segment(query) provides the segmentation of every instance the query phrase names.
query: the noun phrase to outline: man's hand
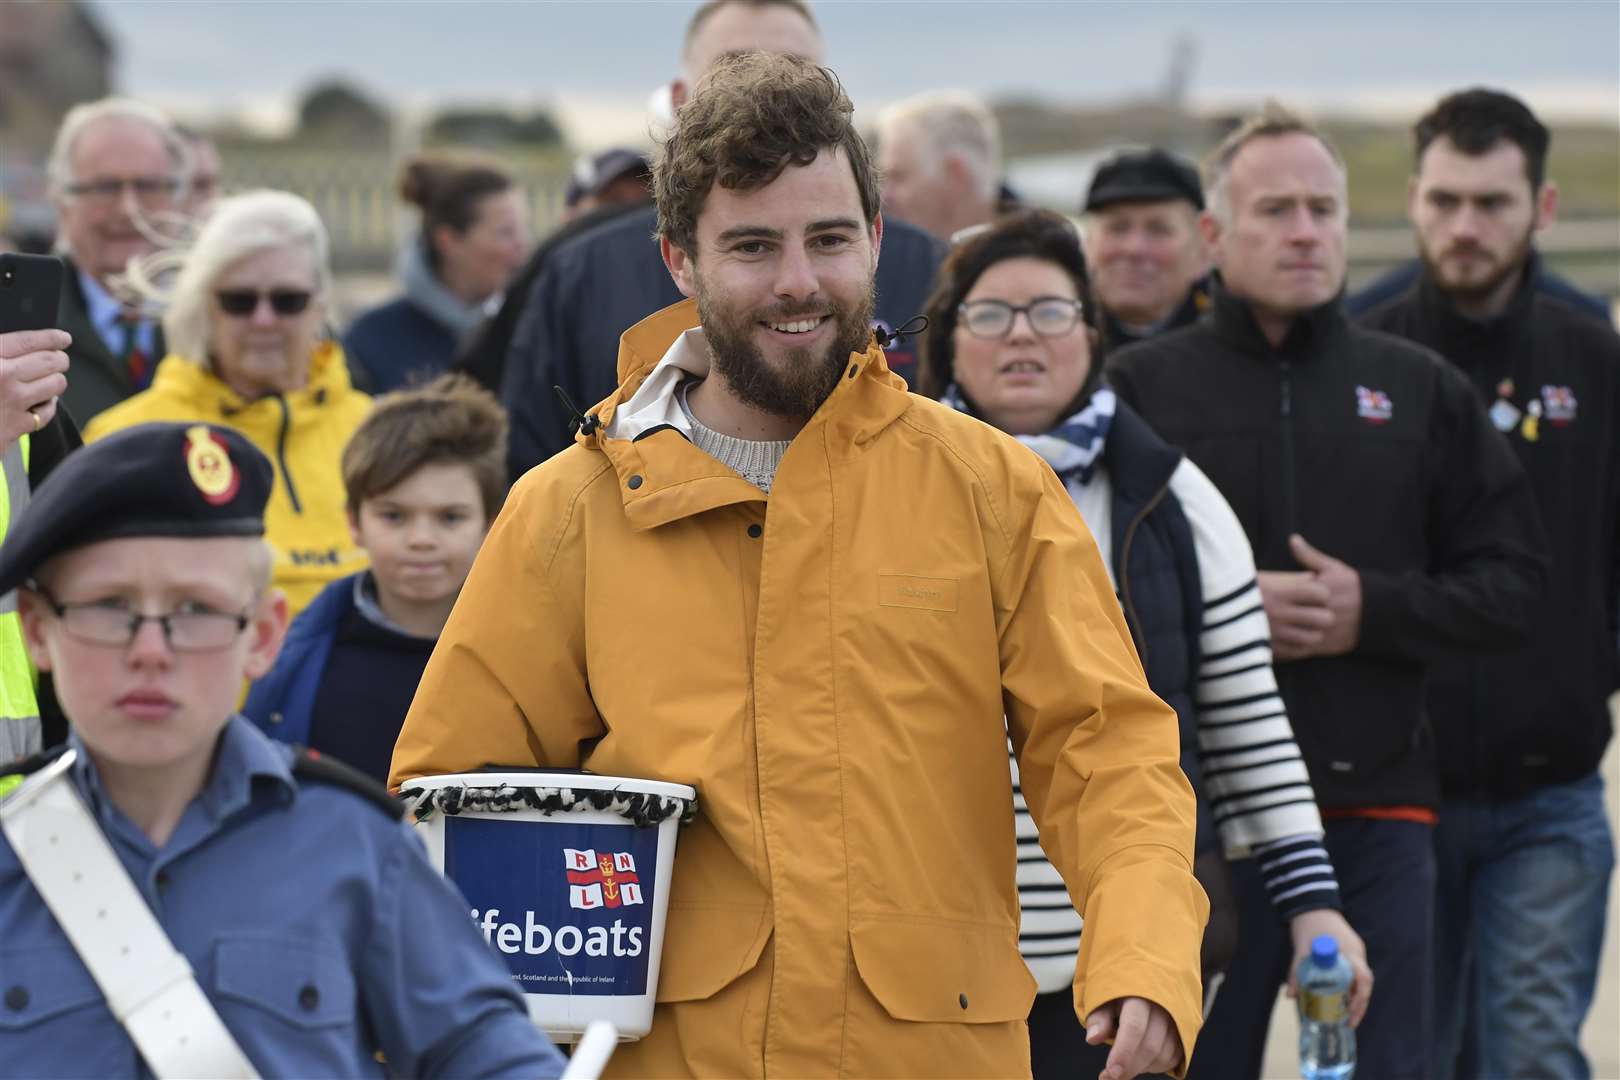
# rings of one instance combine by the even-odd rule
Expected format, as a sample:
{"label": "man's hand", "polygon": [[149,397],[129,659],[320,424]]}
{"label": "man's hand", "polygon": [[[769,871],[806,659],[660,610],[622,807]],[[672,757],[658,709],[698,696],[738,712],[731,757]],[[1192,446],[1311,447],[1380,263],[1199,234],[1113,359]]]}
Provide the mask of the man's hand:
{"label": "man's hand", "polygon": [[1182,1063],[1183,1047],[1174,1023],[1163,1008],[1143,998],[1126,997],[1109,1001],[1092,1012],[1086,1020],[1087,1042],[1095,1046],[1113,1037],[1113,1046],[1099,1080],[1129,1080],[1144,1073],[1164,1073],[1176,1068]]}
{"label": "man's hand", "polygon": [[1270,628],[1273,654],[1278,661],[1298,660],[1318,653],[1334,620],[1329,606],[1330,590],[1310,572],[1261,571],[1257,577],[1264,608]]}
{"label": "man's hand", "polygon": [[1357,644],[1362,611],[1362,592],[1359,574],[1353,567],[1314,548],[1300,534],[1290,536],[1290,548],[1296,559],[1328,593],[1326,605],[1333,618],[1315,651],[1316,655],[1333,656],[1350,652]]}
{"label": "man's hand", "polygon": [[1298,994],[1297,967],[1310,951],[1312,939],[1321,934],[1331,935],[1338,943],[1339,951],[1351,966],[1353,977],[1349,1003],[1349,1019],[1352,1027],[1359,1025],[1367,1010],[1373,988],[1374,976],[1367,963],[1365,944],[1339,911],[1320,909],[1297,914],[1289,921],[1294,947],[1294,959],[1289,971],[1288,995],[1292,999]]}
{"label": "man's hand", "polygon": [[49,329],[0,333],[0,448],[8,447],[22,436],[38,431],[54,418],[58,399],[67,387],[68,358],[64,350],[71,344],[71,337],[64,331]]}

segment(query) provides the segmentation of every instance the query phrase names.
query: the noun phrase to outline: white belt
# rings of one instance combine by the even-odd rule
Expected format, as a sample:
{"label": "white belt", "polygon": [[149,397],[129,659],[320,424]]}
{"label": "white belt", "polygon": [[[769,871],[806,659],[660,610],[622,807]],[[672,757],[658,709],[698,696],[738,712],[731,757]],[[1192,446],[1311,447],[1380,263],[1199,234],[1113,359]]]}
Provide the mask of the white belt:
{"label": "white belt", "polygon": [[232,1080],[253,1080],[258,1074],[196,982],[187,959],[175,949],[66,775],[77,754],[71,750],[18,787],[0,806],[0,825],[35,887],[103,993],[112,1014],[123,1025],[152,1072],[159,1078],[217,1077]]}

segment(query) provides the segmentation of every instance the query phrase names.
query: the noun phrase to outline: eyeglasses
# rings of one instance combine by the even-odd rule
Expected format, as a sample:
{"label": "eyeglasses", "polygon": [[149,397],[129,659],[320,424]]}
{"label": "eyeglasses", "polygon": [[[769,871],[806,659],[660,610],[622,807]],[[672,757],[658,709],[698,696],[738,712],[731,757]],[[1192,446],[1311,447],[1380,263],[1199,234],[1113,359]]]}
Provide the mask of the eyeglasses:
{"label": "eyeglasses", "polygon": [[274,313],[279,316],[290,316],[299,314],[306,310],[313,296],[311,290],[277,289],[264,293],[247,289],[225,289],[216,291],[216,298],[222,311],[226,314],[235,317],[250,317],[256,312],[262,299],[267,299]]}
{"label": "eyeglasses", "polygon": [[147,176],[131,178],[102,178],[65,184],[64,191],[72,197],[108,203],[118,200],[126,189],[131,190],[140,203],[160,203],[170,198],[179,190],[180,182],[177,178],[168,176]]}
{"label": "eyeglasses", "polygon": [[1043,337],[1057,337],[1069,333],[1077,324],[1084,309],[1080,301],[1061,297],[1038,297],[1026,305],[1013,305],[1001,300],[989,299],[964,302],[957,309],[959,324],[973,336],[986,339],[1002,338],[1009,334],[1019,313],[1025,313],[1032,330]]}
{"label": "eyeglasses", "polygon": [[107,600],[63,604],[35,582],[29,587],[39,594],[61,622],[68,635],[87,644],[112,647],[126,647],[133,642],[142,624],[149,621],[158,623],[170,648],[178,652],[205,652],[221,649],[231,644],[252,621],[250,614],[218,612],[201,605],[189,604],[174,612],[152,615],[130,611],[121,600]]}

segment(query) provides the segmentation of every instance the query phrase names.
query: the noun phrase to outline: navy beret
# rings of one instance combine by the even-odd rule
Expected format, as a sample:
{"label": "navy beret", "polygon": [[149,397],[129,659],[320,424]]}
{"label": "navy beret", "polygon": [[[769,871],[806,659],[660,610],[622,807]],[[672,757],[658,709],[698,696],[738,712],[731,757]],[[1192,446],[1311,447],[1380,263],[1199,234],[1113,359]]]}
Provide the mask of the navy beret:
{"label": "navy beret", "polygon": [[74,548],[109,539],[135,537],[255,537],[264,535],[264,511],[274,479],[273,467],[264,454],[235,430],[201,423],[147,423],[127,428],[69,454],[49,475],[11,526],[0,550],[0,596],[23,584],[49,558]]}
{"label": "navy beret", "polygon": [[1121,151],[1107,159],[1096,168],[1082,209],[1089,212],[1120,202],[1142,202],[1181,199],[1187,201],[1200,211],[1205,206],[1200,179],[1196,168],[1184,159],[1164,149]]}

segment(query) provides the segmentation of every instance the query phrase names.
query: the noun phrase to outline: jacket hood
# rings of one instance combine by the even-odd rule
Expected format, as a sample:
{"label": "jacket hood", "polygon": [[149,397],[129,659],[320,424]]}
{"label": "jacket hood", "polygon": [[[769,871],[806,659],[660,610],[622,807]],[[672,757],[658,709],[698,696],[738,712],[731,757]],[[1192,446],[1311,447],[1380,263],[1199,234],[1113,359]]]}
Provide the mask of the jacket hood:
{"label": "jacket hood", "polygon": [[[576,444],[605,454],[617,473],[627,515],[635,529],[650,528],[718,506],[766,499],[765,494],[714,458],[693,446],[673,394],[686,376],[706,377],[709,367],[695,301],[689,299],[649,316],[622,334],[618,365],[620,386],[587,414],[586,429],[576,434]],[[866,350],[851,354],[846,375],[792,441],[787,455],[812,452],[819,445],[835,462],[853,455],[912,406],[904,381],[890,371],[882,350],[870,339]]]}

